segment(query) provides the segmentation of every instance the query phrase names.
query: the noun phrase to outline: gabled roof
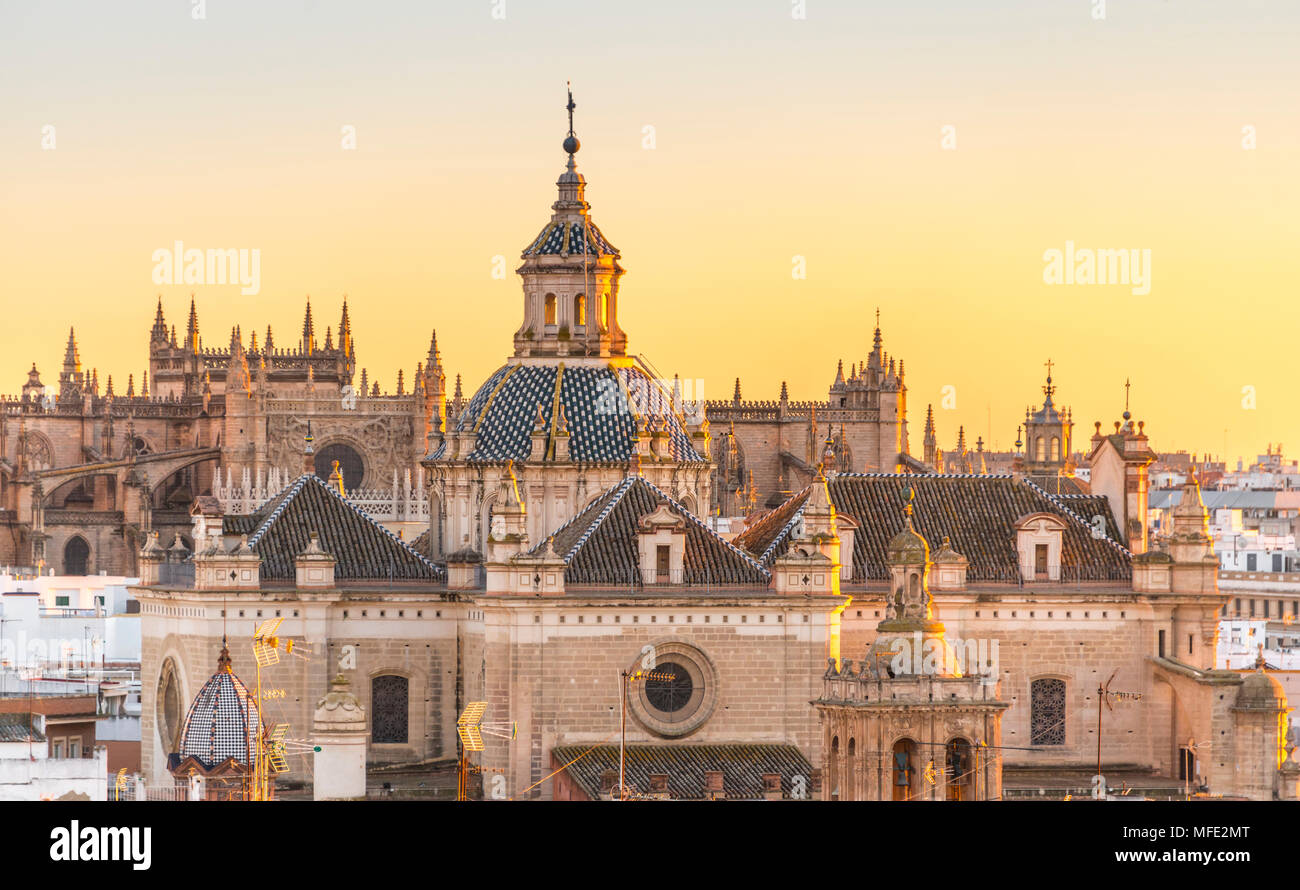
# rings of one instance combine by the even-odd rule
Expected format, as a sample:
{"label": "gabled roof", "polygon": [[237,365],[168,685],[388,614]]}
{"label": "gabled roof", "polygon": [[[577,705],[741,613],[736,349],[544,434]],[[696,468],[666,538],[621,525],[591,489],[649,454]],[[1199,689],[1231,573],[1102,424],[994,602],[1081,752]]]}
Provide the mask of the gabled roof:
{"label": "gabled roof", "polygon": [[1037,485],[1049,494],[1067,496],[1088,495],[1090,491],[1089,487],[1080,480],[1073,476],[1054,474],[1043,473],[1039,474],[1026,474],[1024,478]]}
{"label": "gabled roof", "polygon": [[[882,580],[889,577],[884,558],[889,539],[903,527],[904,492],[909,488],[915,492],[913,522],[917,531],[936,547],[948,535],[953,549],[968,559],[968,581],[1018,583],[1021,579],[1014,526],[1023,515],[1041,512],[1058,516],[1067,524],[1062,536],[1061,581],[1111,580],[1124,581],[1131,579],[1130,552],[1111,538],[1094,536],[1091,522],[1031,482],[1008,475],[956,475],[846,474],[833,477],[828,485],[835,508],[857,518],[861,526],[854,535],[853,570],[854,580]],[[1114,528],[1113,517],[1106,526]]]}
{"label": "gabled roof", "polygon": [[[696,516],[653,484],[638,476],[629,476],[609,489],[580,513],[554,533],[554,549],[565,559],[565,584],[605,584],[613,586],[641,586],[638,521],[662,505],[685,520],[684,584],[692,585],[766,584],[771,576],[759,562],[712,531]],[[547,542],[543,540],[529,553],[536,556],[546,548]]]}
{"label": "gabled roof", "polygon": [[[797,746],[778,744],[672,744],[668,745],[628,745],[625,752],[625,770],[628,784],[640,793],[648,792],[651,774],[667,774],[670,800],[702,800],[705,795],[705,772],[722,771],[725,796],[728,800],[763,799],[763,774],[780,775],[783,794],[792,794],[794,776],[810,777],[813,767]],[[565,774],[592,800],[599,799],[602,774],[619,768],[619,746],[602,745],[590,749],[584,746],[556,747],[551,752],[557,765],[571,762]]]}
{"label": "gabled roof", "polygon": [[[854,582],[887,579],[886,555],[889,541],[904,526],[902,510],[909,487],[915,492],[913,521],[915,529],[936,550],[946,535],[953,549],[968,560],[968,581],[1017,583],[1021,580],[1015,526],[1023,516],[1042,512],[1058,517],[1064,524],[1061,581],[1128,581],[1131,577],[1130,552],[1120,544],[1118,528],[1105,496],[1053,496],[1031,482],[1008,475],[974,474],[899,474],[842,474],[831,477],[827,487],[836,510],[856,520],[852,554]],[[791,530],[807,498],[806,490],[758,521],[735,539],[768,566],[788,549]],[[1093,516],[1102,515],[1106,534],[1094,536]]]}
{"label": "gabled roof", "polygon": [[316,476],[305,473],[249,517],[227,517],[226,532],[234,526],[249,535],[248,544],[262,558],[261,575],[262,580],[292,580],[295,576],[295,559],[307,546],[313,532],[318,533],[320,547],[336,559],[335,578],[339,581],[438,581],[446,579],[443,570],[417,552]]}
{"label": "gabled roof", "polygon": [[772,556],[778,547],[784,552],[783,544],[787,544],[792,530],[810,493],[810,486],[794,494],[782,504],[753,519],[732,542],[755,556],[766,566],[770,566]]}

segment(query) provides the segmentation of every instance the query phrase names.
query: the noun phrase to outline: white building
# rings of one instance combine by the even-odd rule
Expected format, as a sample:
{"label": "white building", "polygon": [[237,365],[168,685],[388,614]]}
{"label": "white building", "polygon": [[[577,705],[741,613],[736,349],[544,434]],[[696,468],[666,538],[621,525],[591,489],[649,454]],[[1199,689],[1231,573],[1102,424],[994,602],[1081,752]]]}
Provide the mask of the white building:
{"label": "white building", "polygon": [[97,746],[90,757],[50,758],[46,735],[46,718],[44,714],[0,714],[0,801],[22,801],[72,799],[102,801],[107,799],[107,750]]}
{"label": "white building", "polygon": [[127,589],[139,579],[120,576],[57,576],[7,571],[0,574],[0,671],[28,668],[39,669],[58,667],[68,670],[92,670],[109,665],[139,665],[141,649],[138,605]]}

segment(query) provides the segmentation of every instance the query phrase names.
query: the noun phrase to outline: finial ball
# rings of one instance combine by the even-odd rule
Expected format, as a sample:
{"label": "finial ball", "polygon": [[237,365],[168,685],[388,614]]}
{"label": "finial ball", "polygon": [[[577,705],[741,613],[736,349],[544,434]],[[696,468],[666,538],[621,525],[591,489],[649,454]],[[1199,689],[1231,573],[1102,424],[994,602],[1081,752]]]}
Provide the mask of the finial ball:
{"label": "finial ball", "polygon": [[563,148],[566,153],[573,154],[577,152],[580,148],[580,141],[574,136],[570,135],[563,141]]}

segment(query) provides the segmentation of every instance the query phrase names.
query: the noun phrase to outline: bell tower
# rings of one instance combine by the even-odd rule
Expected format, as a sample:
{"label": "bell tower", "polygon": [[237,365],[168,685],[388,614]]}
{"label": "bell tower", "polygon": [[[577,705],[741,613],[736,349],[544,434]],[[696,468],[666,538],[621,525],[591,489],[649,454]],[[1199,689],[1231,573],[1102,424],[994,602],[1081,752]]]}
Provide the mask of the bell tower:
{"label": "bell tower", "polygon": [[575,155],[581,147],[572,127],[575,106],[570,88],[568,95],[569,132],[562,145],[569,158],[565,170],[557,180],[558,194],[550,221],[522,252],[523,264],[516,270],[523,280],[524,300],[523,320],[514,337],[515,358],[579,356],[608,357],[625,355],[627,338],[617,322],[618,282],[624,271],[618,262],[620,254],[590,219],[590,206],[585,200],[585,179],[576,169]]}

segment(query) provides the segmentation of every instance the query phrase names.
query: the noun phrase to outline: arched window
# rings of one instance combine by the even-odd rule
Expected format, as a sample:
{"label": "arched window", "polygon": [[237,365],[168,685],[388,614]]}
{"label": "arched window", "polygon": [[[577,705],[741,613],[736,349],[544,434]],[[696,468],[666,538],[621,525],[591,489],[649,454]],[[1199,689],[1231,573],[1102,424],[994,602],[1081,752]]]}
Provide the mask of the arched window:
{"label": "arched window", "polygon": [[586,301],[584,295],[579,294],[575,297],[574,304],[574,322],[575,326],[586,326]]}
{"label": "arched window", "polygon": [[839,736],[834,735],[831,742],[831,756],[829,760],[829,783],[830,799],[835,800],[841,799],[841,790],[839,786],[840,766],[839,758],[840,750]]}
{"label": "arched window", "polygon": [[1035,460],[1040,462],[1046,460],[1046,444],[1044,438],[1040,436],[1035,438]]}
{"label": "arched window", "polygon": [[552,292],[545,295],[544,323],[550,325],[556,324],[556,315],[557,309],[556,296]]}
{"label": "arched window", "polygon": [[945,760],[946,798],[950,800],[966,800],[971,798],[974,777],[970,743],[965,738],[954,738],[947,743]]}
{"label": "arched window", "polygon": [[856,779],[856,738],[849,738],[847,752],[847,759],[844,772],[844,787],[840,800],[857,800]]}
{"label": "arched window", "polygon": [[1055,436],[1051,438],[1051,443],[1050,458],[1052,461],[1056,461],[1060,460],[1060,439]]}
{"label": "arched window", "polygon": [[180,731],[183,716],[179,683],[176,673],[176,664],[169,657],[164,663],[159,679],[156,706],[157,725],[166,753],[179,751]]}
{"label": "arched window", "polygon": [[80,536],[75,536],[66,543],[64,551],[64,575],[88,575],[88,568],[90,549],[85,539]]}
{"label": "arched window", "polygon": [[916,745],[911,739],[899,739],[893,747],[891,770],[893,794],[893,799],[897,801],[906,801],[916,795]]}
{"label": "arched window", "polygon": [[1054,678],[1043,678],[1031,681],[1031,745],[1065,745],[1065,716],[1066,686],[1065,681]]}
{"label": "arched window", "polygon": [[408,739],[409,682],[407,678],[395,675],[385,675],[372,678],[371,700],[372,744],[406,744]]}

